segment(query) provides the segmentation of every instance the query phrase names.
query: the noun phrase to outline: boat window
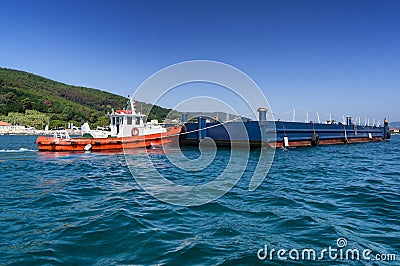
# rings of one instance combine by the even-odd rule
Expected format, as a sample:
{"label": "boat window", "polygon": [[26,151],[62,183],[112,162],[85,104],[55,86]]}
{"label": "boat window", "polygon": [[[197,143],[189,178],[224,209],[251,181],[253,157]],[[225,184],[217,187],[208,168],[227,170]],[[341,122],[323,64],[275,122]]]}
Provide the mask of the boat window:
{"label": "boat window", "polygon": [[121,126],[123,124],[123,120],[124,120],[121,116],[120,121]]}
{"label": "boat window", "polygon": [[112,125],[115,125],[116,124],[115,117],[112,117]]}
{"label": "boat window", "polygon": [[127,117],[127,125],[132,125],[132,117]]}
{"label": "boat window", "polygon": [[140,117],[136,117],[136,125],[139,125],[140,123]]}

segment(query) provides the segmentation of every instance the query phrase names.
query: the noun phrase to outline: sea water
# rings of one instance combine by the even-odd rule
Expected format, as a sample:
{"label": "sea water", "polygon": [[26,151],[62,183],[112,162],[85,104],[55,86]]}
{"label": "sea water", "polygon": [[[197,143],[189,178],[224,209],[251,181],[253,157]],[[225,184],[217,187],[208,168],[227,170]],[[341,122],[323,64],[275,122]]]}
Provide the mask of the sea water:
{"label": "sea water", "polygon": [[[204,205],[187,207],[168,204],[151,196],[137,183],[129,170],[123,153],[50,153],[38,152],[35,143],[35,136],[0,136],[0,265],[42,265],[77,264],[81,265],[138,264],[184,265],[199,264],[205,265],[234,264],[245,265],[293,263],[299,265],[308,265],[312,259],[316,265],[349,264],[362,264],[399,265],[400,259],[400,136],[394,136],[386,142],[311,147],[277,150],[271,169],[265,179],[255,191],[249,191],[249,183],[258,155],[258,151],[251,151],[246,170],[237,184],[225,195]],[[166,178],[184,185],[208,182],[221,172],[230,151],[222,149],[215,154],[217,160],[203,170],[184,175],[177,173],[162,151],[148,151],[153,161]],[[186,148],[184,152],[187,158],[200,156],[197,149]],[[347,249],[359,251],[359,258],[345,258]],[[386,255],[386,262],[378,261],[376,255]],[[315,249],[316,259],[306,253]],[[371,251],[364,259],[362,253],[366,249]],[[329,248],[338,250],[328,256]],[[281,252],[278,258],[278,249],[286,250]]]}

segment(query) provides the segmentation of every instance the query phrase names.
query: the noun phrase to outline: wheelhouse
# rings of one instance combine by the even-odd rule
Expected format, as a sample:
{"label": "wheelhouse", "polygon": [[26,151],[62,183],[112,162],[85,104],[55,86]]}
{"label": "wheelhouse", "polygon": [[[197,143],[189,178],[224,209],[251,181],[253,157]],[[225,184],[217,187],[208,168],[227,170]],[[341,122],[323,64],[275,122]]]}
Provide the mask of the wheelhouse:
{"label": "wheelhouse", "polygon": [[126,110],[118,110],[116,111],[112,110],[111,114],[107,114],[110,116],[110,122],[111,136],[121,137],[125,137],[138,135],[142,135],[144,130],[145,124],[144,119],[145,121],[145,115],[136,112],[134,106],[131,100],[131,103]]}

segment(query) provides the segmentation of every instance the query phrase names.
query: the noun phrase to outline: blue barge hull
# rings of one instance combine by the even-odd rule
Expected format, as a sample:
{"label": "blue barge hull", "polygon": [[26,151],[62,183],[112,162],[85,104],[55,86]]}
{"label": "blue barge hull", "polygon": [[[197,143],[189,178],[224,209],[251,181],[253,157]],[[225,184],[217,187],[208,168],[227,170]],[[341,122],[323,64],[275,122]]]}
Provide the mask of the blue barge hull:
{"label": "blue barge hull", "polygon": [[180,142],[184,145],[196,145],[204,138],[211,138],[219,146],[229,145],[233,142],[237,142],[250,143],[251,146],[256,146],[267,145],[273,148],[285,146],[312,146],[328,144],[341,144],[363,142],[380,141],[390,139],[388,124],[385,120],[385,126],[359,126],[351,123],[347,125],[339,124],[331,124],[277,121],[264,121],[230,122],[226,123],[212,122],[206,123],[206,119],[199,117],[197,123],[185,123],[184,129],[186,133],[181,136]]}

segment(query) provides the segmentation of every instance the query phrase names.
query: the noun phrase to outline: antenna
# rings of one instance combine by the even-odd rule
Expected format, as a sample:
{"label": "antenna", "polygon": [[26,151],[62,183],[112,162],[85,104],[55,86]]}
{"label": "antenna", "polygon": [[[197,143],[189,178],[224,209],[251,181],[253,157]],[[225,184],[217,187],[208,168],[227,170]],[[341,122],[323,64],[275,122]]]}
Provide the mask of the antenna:
{"label": "antenna", "polygon": [[293,122],[295,122],[295,116],[296,112],[295,114],[295,108],[293,111]]}

